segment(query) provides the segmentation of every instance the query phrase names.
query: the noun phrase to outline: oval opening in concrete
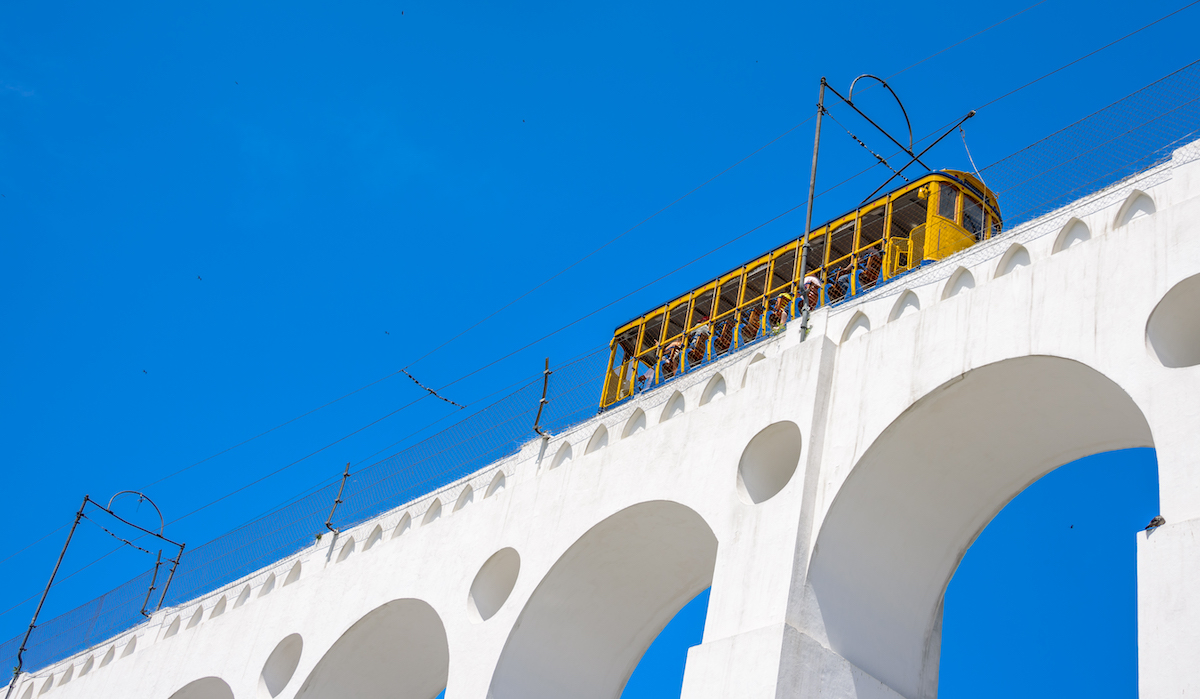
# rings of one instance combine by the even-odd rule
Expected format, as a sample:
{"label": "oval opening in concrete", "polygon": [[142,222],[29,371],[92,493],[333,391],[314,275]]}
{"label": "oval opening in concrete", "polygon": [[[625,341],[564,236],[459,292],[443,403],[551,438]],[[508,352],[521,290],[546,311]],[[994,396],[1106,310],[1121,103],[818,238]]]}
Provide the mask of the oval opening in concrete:
{"label": "oval opening in concrete", "polygon": [[1163,366],[1170,368],[1180,368],[1200,365],[1200,275],[1195,275],[1180,282],[1171,288],[1151,313],[1146,328],[1147,342],[1153,353]]}
{"label": "oval opening in concrete", "polygon": [[468,610],[474,623],[485,621],[498,612],[508,598],[516,582],[520,567],[520,556],[513,548],[504,548],[491,556],[483,565],[471,585],[468,602]]}
{"label": "oval opening in concrete", "polygon": [[739,496],[746,504],[759,504],[779,493],[787,484],[798,466],[801,452],[801,433],[799,427],[791,421],[781,421],[768,426],[758,433],[749,443],[743,452],[738,468],[737,485]]}
{"label": "oval opening in concrete", "polygon": [[260,678],[260,696],[269,697],[276,697],[282,692],[296,671],[301,655],[303,647],[303,642],[300,634],[291,634],[282,640],[271,653],[264,665]]}

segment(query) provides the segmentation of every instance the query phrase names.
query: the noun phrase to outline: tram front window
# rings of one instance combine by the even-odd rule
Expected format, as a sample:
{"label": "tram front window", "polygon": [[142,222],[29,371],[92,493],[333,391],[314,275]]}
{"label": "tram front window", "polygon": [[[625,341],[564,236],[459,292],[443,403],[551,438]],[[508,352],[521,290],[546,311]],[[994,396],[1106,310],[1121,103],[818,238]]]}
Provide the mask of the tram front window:
{"label": "tram front window", "polygon": [[943,182],[939,184],[939,196],[938,215],[944,218],[954,221],[956,217],[958,190],[953,185]]}
{"label": "tram front window", "polygon": [[914,190],[902,196],[893,203],[892,221],[890,237],[908,238],[916,227],[925,225],[927,216],[927,199],[922,198],[918,191]]}

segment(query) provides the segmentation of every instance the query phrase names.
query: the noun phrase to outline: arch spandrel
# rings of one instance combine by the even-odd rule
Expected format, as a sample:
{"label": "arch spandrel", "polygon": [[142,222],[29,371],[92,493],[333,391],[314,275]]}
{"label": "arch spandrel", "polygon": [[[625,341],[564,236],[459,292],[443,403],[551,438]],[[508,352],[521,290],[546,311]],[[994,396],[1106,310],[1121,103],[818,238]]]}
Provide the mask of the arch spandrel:
{"label": "arch spandrel", "polygon": [[947,583],[973,540],[1009,500],[1052,469],[1091,454],[1123,448],[1153,446],[1149,425],[1133,399],[1119,385],[1083,363],[1055,357],[1035,356],[1001,361],[970,371],[913,401],[871,442],[840,485],[820,522],[808,575],[817,613],[831,649],[906,698],[937,696],[942,600]]}

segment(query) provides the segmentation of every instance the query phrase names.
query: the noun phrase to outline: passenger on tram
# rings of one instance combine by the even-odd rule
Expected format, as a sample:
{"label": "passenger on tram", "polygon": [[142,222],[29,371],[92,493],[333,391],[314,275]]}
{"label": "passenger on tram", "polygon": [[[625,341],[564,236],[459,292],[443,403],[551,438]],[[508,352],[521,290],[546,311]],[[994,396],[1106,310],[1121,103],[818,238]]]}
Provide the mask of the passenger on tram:
{"label": "passenger on tram", "polygon": [[870,287],[878,280],[883,268],[883,258],[879,249],[875,247],[866,249],[858,275],[856,287],[860,290],[866,287]]}
{"label": "passenger on tram", "polygon": [[780,325],[788,319],[790,305],[793,299],[792,293],[784,293],[777,297],[771,304],[771,311],[768,316],[768,320],[771,327],[775,327]]}
{"label": "passenger on tram", "polygon": [[807,276],[804,281],[804,288],[809,308],[815,308],[819,305],[820,297],[821,283],[820,279],[815,276]]}
{"label": "passenger on tram", "polygon": [[761,322],[764,311],[763,305],[760,303],[752,307],[746,312],[742,326],[740,342],[744,343],[756,339],[761,329]]}
{"label": "passenger on tram", "polygon": [[662,372],[665,379],[674,375],[678,367],[679,356],[684,347],[684,338],[681,336],[670,343],[663,348],[662,361]]}
{"label": "passenger on tram", "polygon": [[845,298],[849,295],[850,291],[852,274],[857,262],[857,256],[852,256],[849,262],[838,272],[837,279],[837,287],[840,291],[840,298]]}
{"label": "passenger on tram", "polygon": [[640,391],[644,389],[648,384],[652,384],[655,376],[655,367],[649,366],[637,379],[637,385],[636,390]]}
{"label": "passenger on tram", "polygon": [[828,281],[825,286],[826,296],[826,303],[834,303],[843,299],[847,296],[850,285],[850,280],[855,260],[852,256],[849,261],[836,268],[830,269],[827,277]]}
{"label": "passenger on tram", "polygon": [[706,346],[710,333],[708,322],[708,317],[704,315],[702,324],[693,329],[689,336],[689,345],[687,357],[691,362],[696,363],[703,361],[706,351]]}

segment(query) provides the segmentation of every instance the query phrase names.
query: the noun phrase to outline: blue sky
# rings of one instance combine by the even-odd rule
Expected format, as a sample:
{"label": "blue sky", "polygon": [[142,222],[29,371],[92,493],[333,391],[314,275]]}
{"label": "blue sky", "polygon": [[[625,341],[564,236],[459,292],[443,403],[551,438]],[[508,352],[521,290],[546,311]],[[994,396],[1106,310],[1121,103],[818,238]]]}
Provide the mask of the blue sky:
{"label": "blue sky", "polygon": [[[1025,1],[926,7],[895,3],[781,4],[668,3],[568,6],[560,4],[362,3],[349,8],[317,4],[8,3],[0,27],[0,282],[5,340],[0,346],[0,432],[12,535],[0,559],[0,639],[23,631],[69,521],[82,496],[139,488],[394,371],[787,131],[785,136],[625,237],[412,368],[424,383],[441,386],[620,296],[803,201],[812,139],[810,117],[820,75],[842,89],[860,72],[891,76],[919,135],[1182,6],[1167,1],[1071,3],[1049,0],[965,43],[937,53],[1031,5]],[[1192,61],[1199,9],[1193,8],[986,109],[967,125],[972,152],[982,167]],[[419,388],[394,377],[152,488],[151,494],[172,520],[419,397]],[[542,356],[565,359],[607,342],[615,324],[800,232],[802,209],[746,236],[721,252],[456,385],[453,397],[467,403],[539,370]],[[193,545],[208,541],[445,413],[426,401],[200,514],[171,524],[170,534]],[[1051,591],[1076,569],[1070,557],[1024,558],[1030,530],[1016,525],[998,544],[989,529],[969,557],[1038,571]],[[57,586],[46,613],[67,610],[145,569],[141,556],[122,551]],[[823,146],[819,189],[871,164],[868,153],[831,128]],[[954,599],[975,599],[955,581],[948,596],[944,665],[1019,651],[1009,646],[952,645]],[[814,219],[829,217],[858,201],[883,178],[874,173],[819,198]],[[1123,526],[1156,508],[1128,494],[1119,513],[1098,494],[1080,506]],[[63,568],[68,576],[109,549],[103,534],[87,528]],[[1083,471],[1063,494],[1120,485],[1128,473]],[[930,154],[935,166],[968,168],[961,142],[951,139]],[[1101,558],[1132,576],[1132,530]],[[894,107],[876,90],[860,101],[896,126]],[[997,618],[963,612],[984,639]],[[1109,682],[1098,695],[1127,694],[1128,682]],[[1145,472],[1144,459],[1129,457],[1128,472]],[[944,697],[957,685],[944,673]]]}

